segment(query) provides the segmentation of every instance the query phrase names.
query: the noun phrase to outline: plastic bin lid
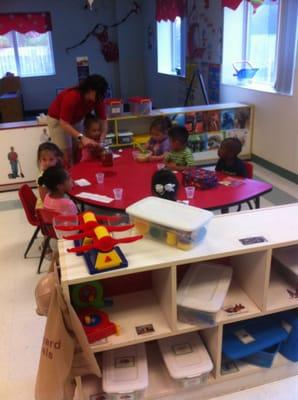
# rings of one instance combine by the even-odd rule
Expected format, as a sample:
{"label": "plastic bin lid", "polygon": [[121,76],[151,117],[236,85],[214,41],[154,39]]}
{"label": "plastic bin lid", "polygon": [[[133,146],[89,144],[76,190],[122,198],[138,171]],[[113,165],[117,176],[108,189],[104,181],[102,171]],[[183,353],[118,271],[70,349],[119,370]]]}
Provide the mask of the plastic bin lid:
{"label": "plastic bin lid", "polygon": [[229,358],[233,360],[240,359],[270,347],[283,341],[288,337],[288,333],[282,328],[280,320],[271,315],[270,317],[260,318],[235,324],[225,327],[223,339],[223,353]]}
{"label": "plastic bin lid", "polygon": [[122,104],[123,102],[123,100],[122,99],[112,98],[106,98],[108,99],[104,99],[104,103],[108,105],[115,104]]}
{"label": "plastic bin lid", "polygon": [[298,246],[292,246],[294,247],[290,247],[278,249],[273,252],[273,257],[279,261],[282,265],[293,273],[298,276]]}
{"label": "plastic bin lid", "polygon": [[163,199],[156,197],[147,197],[133,204],[126,209],[127,213],[134,217],[146,220],[150,222],[180,231],[191,232],[195,231],[207,224],[213,216],[213,213],[202,209],[190,206],[185,204]]}
{"label": "plastic bin lid", "polygon": [[172,378],[177,379],[192,378],[207,373],[211,372],[213,368],[213,364],[207,351],[200,337],[197,333],[189,333],[191,334],[181,335],[159,340],[158,342],[161,353],[169,373]]}
{"label": "plastic bin lid", "polygon": [[120,132],[119,135],[120,137],[129,136],[133,136],[133,133],[131,132]]}
{"label": "plastic bin lid", "polygon": [[146,352],[144,344],[140,344],[109,351],[103,353],[103,382],[103,390],[107,393],[128,393],[145,390],[148,385],[148,370]]}
{"label": "plastic bin lid", "polygon": [[131,97],[127,100],[130,102],[135,103],[150,102],[151,102],[151,98],[138,96],[133,96],[135,97]]}
{"label": "plastic bin lid", "polygon": [[184,276],[179,286],[177,296],[177,304],[180,306],[205,312],[215,313],[219,311],[223,304],[232,278],[232,268],[223,265],[208,263],[202,263],[198,264],[195,264],[190,267]]}

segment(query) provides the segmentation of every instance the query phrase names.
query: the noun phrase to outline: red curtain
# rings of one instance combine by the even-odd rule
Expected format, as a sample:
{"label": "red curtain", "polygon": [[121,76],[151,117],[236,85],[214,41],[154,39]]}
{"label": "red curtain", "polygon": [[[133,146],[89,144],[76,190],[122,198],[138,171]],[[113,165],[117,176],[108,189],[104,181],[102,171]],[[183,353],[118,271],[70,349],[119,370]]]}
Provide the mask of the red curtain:
{"label": "red curtain", "polygon": [[165,20],[163,21],[171,20],[169,21],[174,21],[176,17],[180,17],[182,18],[186,15],[187,11],[187,1],[185,0],[156,0],[156,20],[158,21]]}
{"label": "red curtain", "polygon": [[[222,0],[222,6],[225,7],[232,8],[230,9],[236,10],[243,0]],[[264,2],[264,0],[248,0],[246,1],[250,2],[255,12],[259,6],[260,7]],[[272,0],[270,1],[274,2],[277,0]]]}
{"label": "red curtain", "polygon": [[230,8],[234,10],[236,10],[240,4],[241,4],[242,0],[222,0],[222,7],[226,7]]}
{"label": "red curtain", "polygon": [[3,35],[11,31],[16,31],[20,33],[26,33],[32,31],[40,33],[44,33],[52,30],[51,17],[49,12],[45,12],[43,13],[18,13],[0,14],[0,35]]}

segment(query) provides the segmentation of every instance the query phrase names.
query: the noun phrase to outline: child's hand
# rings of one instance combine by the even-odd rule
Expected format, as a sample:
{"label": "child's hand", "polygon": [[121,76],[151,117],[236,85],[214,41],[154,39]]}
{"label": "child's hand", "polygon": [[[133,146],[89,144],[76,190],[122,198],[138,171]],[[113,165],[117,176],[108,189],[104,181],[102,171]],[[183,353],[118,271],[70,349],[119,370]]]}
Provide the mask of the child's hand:
{"label": "child's hand", "polygon": [[98,142],[96,142],[96,141],[85,136],[82,136],[81,142],[83,146],[83,147],[90,146],[98,146]]}

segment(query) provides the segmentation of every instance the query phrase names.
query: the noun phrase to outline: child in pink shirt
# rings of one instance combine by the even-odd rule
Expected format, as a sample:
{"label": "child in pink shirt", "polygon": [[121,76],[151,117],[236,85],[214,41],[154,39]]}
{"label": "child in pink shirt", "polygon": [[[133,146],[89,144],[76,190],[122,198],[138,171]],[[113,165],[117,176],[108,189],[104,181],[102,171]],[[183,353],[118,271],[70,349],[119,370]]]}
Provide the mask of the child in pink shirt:
{"label": "child in pink shirt", "polygon": [[42,182],[46,187],[49,190],[44,199],[44,208],[65,215],[74,215],[78,213],[77,207],[74,202],[65,196],[72,188],[72,181],[68,174],[62,167],[58,166],[54,166],[48,168],[44,173],[42,177]]}

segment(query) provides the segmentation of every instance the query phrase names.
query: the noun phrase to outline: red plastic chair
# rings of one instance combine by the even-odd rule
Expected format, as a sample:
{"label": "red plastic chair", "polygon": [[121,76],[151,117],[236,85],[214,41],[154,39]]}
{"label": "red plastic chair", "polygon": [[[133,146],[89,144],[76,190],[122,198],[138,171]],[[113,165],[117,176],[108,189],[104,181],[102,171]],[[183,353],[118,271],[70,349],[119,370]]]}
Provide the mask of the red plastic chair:
{"label": "red plastic chair", "polygon": [[247,174],[247,178],[252,179],[253,179],[253,164],[252,164],[249,162],[246,161],[244,162]]}
{"label": "red plastic chair", "polygon": [[26,250],[24,254],[24,258],[26,258],[29,251],[40,230],[40,224],[38,219],[36,215],[36,211],[35,207],[37,199],[31,188],[28,185],[24,184],[19,190],[18,194],[24,210],[28,221],[31,225],[36,227],[36,228],[30,240]]}
{"label": "red plastic chair", "polygon": [[44,209],[37,209],[36,212],[38,220],[40,225],[41,231],[45,239],[43,246],[37,271],[38,275],[40,272],[41,268],[46,252],[48,249],[50,244],[50,240],[53,239],[57,239],[57,238],[53,225],[53,218],[59,214],[56,212],[46,209],[42,208]]}

